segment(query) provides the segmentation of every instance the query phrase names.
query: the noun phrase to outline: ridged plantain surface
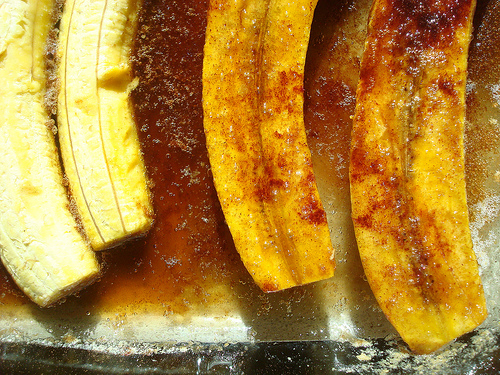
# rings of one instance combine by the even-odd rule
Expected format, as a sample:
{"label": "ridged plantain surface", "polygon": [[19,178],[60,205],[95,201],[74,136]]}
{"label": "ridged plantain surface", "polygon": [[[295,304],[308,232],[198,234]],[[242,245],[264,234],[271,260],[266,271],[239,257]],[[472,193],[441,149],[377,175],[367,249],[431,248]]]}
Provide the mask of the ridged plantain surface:
{"label": "ridged plantain surface", "polygon": [[62,157],[72,194],[84,227],[94,249],[101,250],[120,243],[128,238],[145,233],[151,227],[153,214],[145,167],[142,157],[136,126],[129,101],[129,93],[135,83],[132,76],[129,56],[134,33],[138,7],[141,2],[122,0],[75,1],[68,0],[65,4],[60,26],[58,75],[60,86],[58,101],[58,123]]}
{"label": "ridged plantain surface", "polygon": [[47,306],[76,291],[93,281],[99,275],[99,265],[92,250],[77,229],[77,225],[69,209],[69,203],[63,183],[63,179],[50,118],[44,107],[45,81],[44,51],[45,43],[51,24],[51,17],[54,1],[48,0],[31,1],[9,0],[0,3],[0,122],[0,152],[1,156],[0,171],[0,253],[2,261],[16,283],[33,301],[42,306]]}
{"label": "ridged plantain surface", "polygon": [[350,170],[352,209],[356,238],[367,279],[384,313],[413,351],[420,353],[430,353],[459,336],[476,328],[487,315],[484,295],[469,229],[464,167],[464,125],[467,58],[475,3],[471,0],[417,1],[393,0],[375,0],[372,6],[364,55],[362,59],[352,137]]}
{"label": "ridged plantain surface", "polygon": [[264,291],[275,291],[332,277],[335,269],[334,252],[331,242],[326,217],[317,188],[305,132],[303,114],[303,89],[304,67],[311,23],[316,1],[298,1],[284,2],[270,0],[230,1],[212,0],[209,5],[203,68],[203,94],[204,126],[209,157],[217,193],[235,244],[243,262],[258,286]]}

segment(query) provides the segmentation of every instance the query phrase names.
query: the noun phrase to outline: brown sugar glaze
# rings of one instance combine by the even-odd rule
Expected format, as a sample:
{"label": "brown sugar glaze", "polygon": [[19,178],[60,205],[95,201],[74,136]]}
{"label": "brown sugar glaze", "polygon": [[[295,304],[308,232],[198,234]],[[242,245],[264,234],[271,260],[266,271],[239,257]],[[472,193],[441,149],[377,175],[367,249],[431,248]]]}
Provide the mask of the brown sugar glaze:
{"label": "brown sugar glaze", "polygon": [[[104,267],[101,279],[64,303],[45,311],[56,320],[70,315],[77,318],[102,312],[137,313],[148,311],[188,315],[225,305],[228,300],[242,300],[241,307],[250,309],[249,315],[271,308],[288,310],[281,302],[285,300],[298,304],[314,292],[315,285],[283,291],[278,298],[259,292],[244,268],[235,249],[221,211],[213,184],[204,142],[201,100],[201,80],[205,19],[208,1],[189,0],[156,2],[145,0],[140,16],[137,40],[133,55],[134,71],[141,81],[132,97],[145,160],[151,181],[156,218],[154,229],[145,237],[135,240],[124,246],[100,253]],[[363,42],[365,24],[347,24],[348,13],[368,9],[370,1],[341,0],[334,4],[327,0],[320,0],[313,25],[305,75],[305,117],[309,143],[321,192],[335,195],[339,205],[349,209],[348,153],[354,101],[359,68],[360,47]],[[468,160],[468,172],[476,171],[483,157],[499,144],[493,129],[486,132],[470,131],[467,138]],[[20,306],[32,304],[16,287],[4,268],[0,266],[0,305]],[[486,174],[476,172],[468,192],[473,200],[478,195]],[[479,102],[470,99],[468,113],[475,114],[480,108]],[[361,272],[357,261],[343,271],[348,274]],[[336,276],[344,281],[341,264]],[[490,139],[486,146],[480,138]],[[350,250],[356,250],[351,239]],[[339,209],[326,206],[327,211]],[[256,307],[247,306],[255,300]]]}

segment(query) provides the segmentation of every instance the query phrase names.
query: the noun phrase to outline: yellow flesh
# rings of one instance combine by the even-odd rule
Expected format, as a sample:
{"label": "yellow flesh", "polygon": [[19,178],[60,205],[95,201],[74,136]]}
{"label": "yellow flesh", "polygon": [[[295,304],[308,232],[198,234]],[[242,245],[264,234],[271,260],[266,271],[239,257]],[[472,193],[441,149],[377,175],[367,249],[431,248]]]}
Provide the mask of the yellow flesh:
{"label": "yellow flesh", "polygon": [[94,249],[100,250],[119,243],[125,239],[145,232],[152,226],[152,211],[144,164],[142,159],[136,126],[133,119],[129,99],[129,92],[135,83],[132,78],[129,56],[139,1],[94,1],[76,2],[71,0],[66,2],[61,23],[59,46],[60,63],[59,68],[60,92],[58,102],[59,137],[65,170],[84,227]]}
{"label": "yellow flesh", "polygon": [[401,1],[375,0],[372,9],[365,52],[363,57],[352,139],[350,172],[353,223],[360,254],[369,283],[383,311],[411,349],[418,353],[429,353],[478,326],[486,317],[485,299],[470,236],[465,186],[463,141],[467,55],[474,5],[473,0],[459,4],[453,1],[433,2],[426,0],[418,2],[422,7]]}
{"label": "yellow flesh", "polygon": [[209,7],[203,69],[203,91],[204,125],[211,166],[218,195],[237,249],[246,267],[262,290],[275,291],[331,277],[335,270],[334,254],[325,215],[316,186],[309,149],[307,145],[303,119],[303,74],[310,29],[316,1],[298,1],[288,2],[255,0],[247,1],[228,1],[212,0]]}
{"label": "yellow flesh", "polygon": [[47,35],[51,26],[50,17],[55,1],[28,1],[11,0],[0,2],[0,125],[0,151],[1,155],[0,172],[0,253],[2,261],[18,285],[33,301],[42,306],[46,306],[90,283],[98,275],[99,267],[93,252],[77,230],[77,226],[68,208],[69,204],[62,182],[62,175],[49,117],[43,105],[43,98],[45,90],[45,74],[43,54]]}

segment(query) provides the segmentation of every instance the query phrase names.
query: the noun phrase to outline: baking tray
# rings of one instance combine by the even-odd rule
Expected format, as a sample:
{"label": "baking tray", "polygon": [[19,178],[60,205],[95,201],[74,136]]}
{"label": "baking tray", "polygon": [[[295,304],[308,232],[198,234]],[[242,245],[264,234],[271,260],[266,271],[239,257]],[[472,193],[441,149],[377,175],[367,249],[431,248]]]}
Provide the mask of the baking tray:
{"label": "baking tray", "polygon": [[466,153],[467,186],[472,235],[487,299],[489,316],[482,326],[432,355],[413,356],[379,309],[364,277],[356,247],[350,215],[348,172],[348,152],[356,86],[370,0],[320,0],[315,14],[306,65],[305,84],[305,120],[319,188],[327,214],[337,260],[337,272],[333,279],[268,295],[256,288],[237,255],[219,206],[211,178],[202,127],[201,83],[206,1],[144,1],[133,56],[134,71],[141,81],[132,96],[145,159],[151,179],[156,213],[155,227],[147,236],[99,255],[104,268],[100,281],[57,306],[47,309],[37,308],[18,291],[4,269],[0,269],[0,369],[3,373],[174,374],[271,374],[418,373],[469,374],[498,373],[500,357],[499,311],[497,303],[500,287],[495,278],[499,268],[500,162],[500,69],[500,1],[479,1],[474,22],[474,36],[471,42],[467,91]]}

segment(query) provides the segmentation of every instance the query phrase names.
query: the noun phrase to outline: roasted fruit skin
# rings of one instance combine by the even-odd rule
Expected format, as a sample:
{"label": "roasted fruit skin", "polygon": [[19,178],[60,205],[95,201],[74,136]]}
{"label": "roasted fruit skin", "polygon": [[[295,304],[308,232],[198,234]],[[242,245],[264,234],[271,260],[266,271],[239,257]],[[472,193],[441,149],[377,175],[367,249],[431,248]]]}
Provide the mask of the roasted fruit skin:
{"label": "roasted fruit skin", "polygon": [[43,307],[53,304],[68,295],[77,291],[95,280],[99,275],[99,266],[94,253],[80,233],[69,209],[69,201],[67,196],[53,132],[54,126],[44,105],[46,86],[44,58],[45,42],[51,26],[51,15],[55,2],[50,0],[30,1],[11,0],[0,3],[0,141],[1,158],[0,169],[0,259],[17,284],[29,298]]}
{"label": "roasted fruit skin", "polygon": [[350,172],[352,214],[356,238],[367,279],[382,310],[413,351],[417,353],[431,353],[459,336],[477,327],[487,316],[485,300],[469,228],[464,169],[464,139],[465,93],[468,46],[470,39],[475,2],[470,0],[458,1],[454,0],[434,1],[375,0],[372,6],[364,55],[362,59],[351,145]]}
{"label": "roasted fruit skin", "polygon": [[129,238],[145,234],[153,224],[153,212],[146,171],[141,152],[137,129],[132,112],[129,94],[136,84],[131,71],[130,52],[135,31],[137,11],[141,1],[124,0],[106,1],[102,0],[82,1],[67,0],[65,4],[60,24],[58,47],[58,73],[59,84],[58,107],[58,124],[62,158],[73,199],[83,226],[94,250],[101,250],[118,245]]}
{"label": "roasted fruit skin", "polygon": [[255,0],[249,1],[228,1],[212,0],[209,6],[203,68],[203,93],[204,127],[209,157],[215,185],[222,208],[236,247],[246,267],[258,286],[267,293],[332,277],[335,269],[334,254],[325,213],[318,192],[304,126],[303,111],[303,86],[305,58],[316,1],[297,1],[287,2]]}

